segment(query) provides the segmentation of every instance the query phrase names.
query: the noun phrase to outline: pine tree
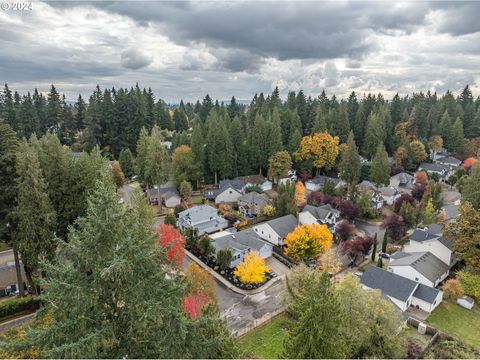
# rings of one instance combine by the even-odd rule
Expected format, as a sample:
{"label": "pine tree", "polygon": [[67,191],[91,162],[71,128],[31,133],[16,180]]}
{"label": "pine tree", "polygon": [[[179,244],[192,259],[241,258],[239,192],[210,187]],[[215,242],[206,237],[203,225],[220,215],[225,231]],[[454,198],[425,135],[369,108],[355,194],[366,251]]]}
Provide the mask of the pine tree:
{"label": "pine tree", "polygon": [[62,116],[62,106],[59,93],[57,91],[53,84],[47,98],[46,117],[46,122],[43,126],[43,132],[54,131],[58,131],[61,122]]}
{"label": "pine tree", "polygon": [[214,174],[215,182],[216,184],[218,180],[218,176],[225,177],[230,176],[232,170],[231,166],[232,146],[228,132],[224,122],[220,120],[216,113],[211,113],[207,119],[208,131],[206,139],[206,149],[209,169]]}
{"label": "pine tree", "polygon": [[120,151],[119,158],[119,162],[122,169],[125,174],[125,176],[130,177],[134,175],[134,160],[133,155],[129,148],[124,148]]}
{"label": "pine tree", "polygon": [[463,147],[464,136],[463,125],[461,120],[458,116],[451,130],[450,136],[446,139],[446,145],[448,150],[456,154],[462,153]]}
{"label": "pine tree", "polygon": [[350,130],[350,126],[346,106],[342,104],[339,109],[336,113],[336,118],[332,125],[333,134],[339,137],[341,143],[345,143],[349,135]]}
{"label": "pine tree", "polygon": [[238,177],[239,173],[239,169],[240,159],[242,157],[242,153],[244,142],[244,136],[241,123],[238,117],[234,117],[232,121],[228,130],[229,132],[230,140],[232,145],[233,169],[233,175]]}
{"label": "pine tree", "polygon": [[[158,199],[160,199],[160,185],[164,184],[168,179],[168,174],[167,170],[168,162],[166,150],[162,143],[162,137],[160,133],[160,129],[156,126],[154,126],[148,139],[147,153],[145,159],[145,183],[150,186],[157,185],[158,195]],[[158,206],[161,211],[161,201],[158,201]]]}
{"label": "pine tree", "polygon": [[327,125],[327,117],[325,111],[325,109],[321,106],[317,106],[316,108],[316,112],[315,119],[311,132],[313,134],[321,132],[327,131],[328,126]]}
{"label": "pine tree", "polygon": [[205,147],[206,141],[205,136],[200,118],[196,117],[194,123],[191,139],[191,147],[193,152],[195,156],[195,160],[199,167],[200,174],[199,178],[202,179],[206,168],[206,156]]}
{"label": "pine tree", "polygon": [[189,126],[187,117],[184,111],[180,109],[175,109],[173,115],[173,119],[175,130],[175,131],[180,132],[188,130]]}
{"label": "pine tree", "polygon": [[390,166],[388,162],[388,155],[383,144],[378,144],[377,150],[373,159],[372,164],[370,178],[371,181],[378,186],[384,185],[388,185],[390,180]]}
{"label": "pine tree", "polygon": [[383,117],[379,111],[376,111],[371,113],[368,119],[364,143],[364,152],[369,158],[373,158],[377,149],[380,144],[383,145],[386,138],[386,123]]}
{"label": "pine tree", "polygon": [[340,178],[350,184],[354,184],[359,181],[360,177],[361,169],[361,164],[356,143],[355,145],[354,135],[351,130],[347,142],[347,147],[343,151],[341,155],[341,161],[339,167],[340,172],[339,174]]}

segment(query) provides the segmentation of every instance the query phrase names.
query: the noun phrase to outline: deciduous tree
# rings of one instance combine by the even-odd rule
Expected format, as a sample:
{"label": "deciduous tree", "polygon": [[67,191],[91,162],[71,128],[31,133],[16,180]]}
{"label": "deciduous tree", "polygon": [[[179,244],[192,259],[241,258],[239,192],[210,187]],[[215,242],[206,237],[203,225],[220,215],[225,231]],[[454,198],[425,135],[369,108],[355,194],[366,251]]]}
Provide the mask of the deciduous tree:
{"label": "deciduous tree", "polygon": [[179,192],[182,199],[185,203],[190,203],[192,198],[192,186],[190,183],[190,182],[184,180],[184,181],[181,182],[179,188]]}
{"label": "deciduous tree", "polygon": [[295,186],[295,203],[299,206],[305,204],[305,187],[301,181],[298,181]]}
{"label": "deciduous tree", "polygon": [[198,265],[192,261],[187,267],[185,271],[185,275],[188,282],[188,294],[203,294],[207,296],[211,300],[216,299],[216,283],[214,278],[207,271],[203,269]]}
{"label": "deciduous tree", "polygon": [[265,281],[265,275],[270,269],[265,263],[264,259],[258,255],[251,251],[245,256],[243,261],[235,268],[234,274],[239,278],[241,282],[246,283],[261,283]]}
{"label": "deciduous tree", "polygon": [[451,278],[451,279],[446,280],[442,287],[442,289],[444,292],[445,296],[451,300],[455,300],[460,297],[464,295],[464,290],[461,283],[459,279],[455,278]]}
{"label": "deciduous tree", "polygon": [[217,259],[217,263],[222,270],[227,270],[225,269],[229,268],[230,264],[233,259],[233,255],[231,250],[227,248],[222,248],[224,249],[219,250],[216,255]]}
{"label": "deciduous tree", "polygon": [[134,160],[133,155],[130,149],[128,148],[123,148],[120,152],[119,156],[119,160],[120,166],[123,171],[125,175],[125,176],[130,177],[134,175]]}
{"label": "deciduous tree", "polygon": [[404,220],[402,216],[396,214],[392,214],[385,217],[383,222],[382,227],[388,231],[388,235],[393,242],[397,241],[405,235],[407,229],[407,225]]}
{"label": "deciduous tree", "polygon": [[120,187],[125,183],[125,177],[124,172],[123,172],[119,162],[118,161],[114,161],[111,169],[113,180],[118,189]]}
{"label": "deciduous tree", "polygon": [[461,188],[462,200],[465,202],[469,202],[475,209],[480,210],[480,193],[479,189],[480,179],[480,164],[478,163],[472,167],[470,175],[464,180]]}
{"label": "deciduous tree", "polygon": [[279,180],[288,176],[288,172],[291,168],[292,164],[292,160],[290,154],[286,151],[282,151],[274,153],[270,156],[269,161],[269,165],[268,172],[269,176],[274,182],[278,183]]}
{"label": "deciduous tree", "polygon": [[182,265],[185,255],[184,249],[185,247],[185,240],[179,231],[179,230],[170,225],[164,224],[160,224],[157,229],[158,238],[157,242],[164,250],[166,254],[168,261],[173,264],[179,267]]}
{"label": "deciduous tree", "polygon": [[322,132],[312,135],[314,136],[306,136],[302,138],[299,150],[295,153],[295,157],[299,160],[303,160],[312,161],[313,164],[318,170],[323,169],[328,170],[332,168],[339,153],[339,137],[333,137],[326,132]]}
{"label": "deciduous tree", "polygon": [[194,153],[190,147],[186,145],[179,146],[174,151],[172,158],[172,172],[175,184],[178,186],[184,181],[196,182],[199,178],[200,172],[199,163],[196,161]]}
{"label": "deciduous tree", "polygon": [[313,224],[309,225],[301,225],[299,226],[285,238],[286,254],[290,256],[294,259],[306,262],[310,261],[316,258],[319,254],[324,252],[331,248],[333,241],[333,236],[326,225]]}

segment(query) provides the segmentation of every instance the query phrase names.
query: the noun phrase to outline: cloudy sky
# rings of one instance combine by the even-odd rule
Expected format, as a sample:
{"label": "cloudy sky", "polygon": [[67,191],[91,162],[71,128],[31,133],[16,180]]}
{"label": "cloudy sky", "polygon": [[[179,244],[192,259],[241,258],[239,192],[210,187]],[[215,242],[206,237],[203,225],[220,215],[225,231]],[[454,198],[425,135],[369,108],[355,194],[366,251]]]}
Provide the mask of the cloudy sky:
{"label": "cloudy sky", "polygon": [[45,92],[52,82],[70,99],[75,99],[78,93],[89,95],[97,83],[102,87],[129,87],[137,82],[142,87],[151,87],[157,96],[171,102],[201,98],[208,92],[213,98],[227,99],[234,95],[240,99],[250,99],[255,92],[270,92],[277,85],[285,96],[289,90],[301,90],[314,96],[322,91],[342,97],[354,90],[361,93],[382,91],[388,99],[398,91],[402,94],[430,90],[442,93],[449,89],[457,92],[469,83],[475,95],[480,96],[480,2],[362,2],[358,1],[306,2],[219,2],[171,2],[149,1],[89,2],[74,1],[70,2],[34,2],[32,11],[0,11],[0,80],[8,83],[12,89],[25,92],[36,87]]}

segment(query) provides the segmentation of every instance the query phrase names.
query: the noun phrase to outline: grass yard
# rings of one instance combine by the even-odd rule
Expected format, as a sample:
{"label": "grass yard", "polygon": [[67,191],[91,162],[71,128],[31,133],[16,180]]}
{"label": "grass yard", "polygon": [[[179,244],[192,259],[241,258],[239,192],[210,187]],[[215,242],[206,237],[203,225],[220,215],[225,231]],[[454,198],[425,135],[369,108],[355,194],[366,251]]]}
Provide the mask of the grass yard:
{"label": "grass yard", "polygon": [[10,249],[10,248],[5,242],[1,241],[0,242],[0,252],[3,251]]}
{"label": "grass yard", "polygon": [[201,195],[196,195],[192,196],[192,203],[196,205],[200,205],[203,204],[203,196]]}
{"label": "grass yard", "polygon": [[417,328],[411,327],[413,326],[409,326],[403,330],[405,337],[409,340],[413,341],[419,345],[423,348],[425,348],[432,337],[431,335],[423,334],[418,333]]}
{"label": "grass yard", "polygon": [[428,318],[427,322],[438,328],[440,330],[458,339],[479,349],[480,349],[480,311],[477,306],[473,308],[476,312],[462,308],[458,305],[448,301],[443,301]]}
{"label": "grass yard", "polygon": [[286,323],[287,320],[285,315],[279,315],[268,322],[255,329],[238,339],[238,344],[243,358],[249,358],[277,359],[279,358],[282,347],[283,340],[285,336],[285,332],[282,328]]}

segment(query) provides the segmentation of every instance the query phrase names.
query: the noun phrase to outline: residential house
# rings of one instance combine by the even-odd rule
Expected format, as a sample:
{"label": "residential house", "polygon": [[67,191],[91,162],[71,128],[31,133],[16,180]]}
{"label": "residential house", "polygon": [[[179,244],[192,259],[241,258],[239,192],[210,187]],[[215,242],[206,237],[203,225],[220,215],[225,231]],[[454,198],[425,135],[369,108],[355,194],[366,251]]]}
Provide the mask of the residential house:
{"label": "residential house", "polygon": [[150,188],[146,190],[148,200],[150,204],[154,205],[158,205],[158,196],[160,195],[161,200],[165,207],[169,208],[173,208],[181,203],[181,198],[176,188],[174,187],[161,187],[160,189],[156,188]]}
{"label": "residential house", "polygon": [[448,265],[430,252],[418,252],[408,253],[401,251],[399,251],[391,255],[388,266],[388,269],[401,276],[428,286],[435,287],[448,276],[450,268]]}
{"label": "residential house", "polygon": [[403,312],[409,309],[410,306],[419,308],[426,312],[430,313],[443,301],[443,292],[434,288],[411,280],[370,264],[360,278],[360,282],[364,288],[380,290],[383,296],[390,300]]}
{"label": "residential house", "polygon": [[329,204],[316,207],[311,205],[306,205],[303,209],[299,214],[299,223],[303,225],[306,224],[325,224],[333,229],[335,226],[340,216],[340,211],[334,208]]}
{"label": "residential house", "polygon": [[441,150],[435,152],[435,151],[430,149],[430,157],[434,162],[442,158],[449,156],[449,155],[448,151],[444,148],[439,149]]}
{"label": "residential house", "polygon": [[460,206],[461,205],[451,204],[443,207],[442,209],[445,213],[447,217],[447,222],[449,222],[455,220],[460,214],[459,210]]}
{"label": "residential house", "polygon": [[455,256],[453,250],[453,242],[442,235],[442,230],[441,226],[437,224],[434,224],[425,228],[418,228],[411,234],[409,243],[404,247],[404,251],[408,253],[425,252],[430,252],[444,263],[450,267],[455,263]]}
{"label": "residential house", "polygon": [[451,172],[450,168],[447,166],[439,164],[433,163],[423,163],[419,165],[418,171],[423,171],[427,172],[428,175],[437,174],[440,178],[442,180],[446,180],[450,176]]}
{"label": "residential house", "polygon": [[305,186],[307,190],[314,191],[319,191],[323,188],[324,184],[328,181],[330,181],[334,184],[335,188],[339,188],[343,186],[345,186],[345,182],[339,179],[321,175],[317,175],[316,177],[305,182]]}
{"label": "residential house", "polygon": [[384,200],[380,192],[375,185],[371,182],[367,180],[363,180],[360,184],[357,185],[358,189],[369,194],[372,198],[371,203],[371,207],[376,210],[379,210],[384,204]]}
{"label": "residential house", "polygon": [[270,204],[270,200],[264,195],[256,192],[251,192],[240,196],[238,199],[239,210],[246,216],[256,216],[260,214],[263,207]]}
{"label": "residential house", "polygon": [[279,218],[273,219],[267,222],[261,223],[254,226],[253,229],[262,239],[271,243],[278,246],[282,246],[284,241],[285,237],[297,227],[298,223],[297,218],[293,215],[289,214]]}
{"label": "residential house", "polygon": [[444,156],[446,157],[437,158],[435,161],[436,164],[442,165],[447,167],[450,169],[450,173],[455,171],[461,166],[462,162],[462,161],[452,156]]}
{"label": "residential house", "polygon": [[198,235],[209,234],[224,229],[228,227],[228,221],[219,215],[217,209],[208,205],[199,205],[185,210],[179,213],[177,223],[178,228],[183,231],[189,228],[198,228]]}
{"label": "residential house", "polygon": [[402,195],[401,194],[397,189],[393,187],[388,186],[386,187],[380,187],[379,189],[380,195],[384,202],[388,205],[393,205],[396,199],[400,197]]}
{"label": "residential house", "polygon": [[246,254],[251,251],[265,259],[272,256],[272,244],[261,239],[259,235],[253,229],[248,229],[239,232],[226,234],[223,236],[215,238],[212,243],[216,250],[216,253],[223,248],[227,248],[231,250],[233,255],[233,258],[230,264],[232,268],[242,262]]}
{"label": "residential house", "polygon": [[243,190],[248,187],[253,186],[258,186],[263,192],[271,190],[273,185],[272,182],[264,177],[264,176],[257,174],[258,175],[254,175],[238,177],[234,180],[238,180],[243,182],[244,184]]}
{"label": "residential house", "polygon": [[390,180],[389,187],[392,187],[403,193],[411,193],[411,191],[414,187],[415,180],[414,176],[411,175],[405,172],[401,172],[391,177]]}
{"label": "residential house", "polygon": [[204,197],[207,199],[215,202],[215,204],[228,204],[237,202],[238,198],[242,195],[243,191],[244,183],[240,181],[236,180],[221,180],[219,183],[219,189],[205,190]]}

